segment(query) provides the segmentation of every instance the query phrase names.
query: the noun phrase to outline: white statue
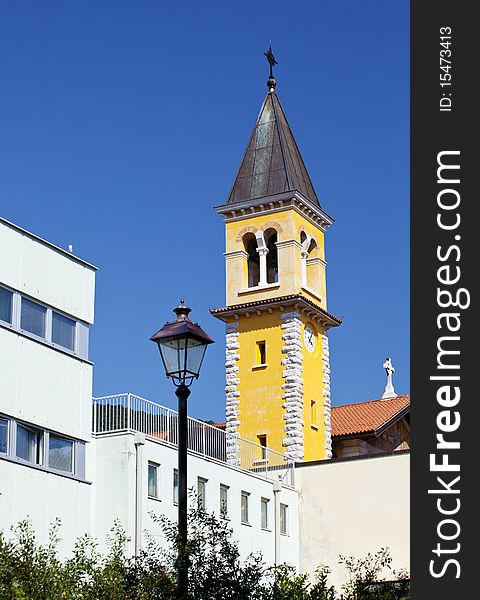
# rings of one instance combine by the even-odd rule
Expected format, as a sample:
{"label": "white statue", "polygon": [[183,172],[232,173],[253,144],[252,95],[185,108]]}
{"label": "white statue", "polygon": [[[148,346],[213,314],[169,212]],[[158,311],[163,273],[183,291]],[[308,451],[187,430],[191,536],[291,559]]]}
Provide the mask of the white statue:
{"label": "white statue", "polygon": [[393,366],[391,359],[388,356],[386,360],[383,364],[383,367],[387,374],[387,383],[383,394],[381,399],[389,399],[393,398],[397,396],[394,389],[392,380],[393,378],[393,373],[395,373],[395,369]]}

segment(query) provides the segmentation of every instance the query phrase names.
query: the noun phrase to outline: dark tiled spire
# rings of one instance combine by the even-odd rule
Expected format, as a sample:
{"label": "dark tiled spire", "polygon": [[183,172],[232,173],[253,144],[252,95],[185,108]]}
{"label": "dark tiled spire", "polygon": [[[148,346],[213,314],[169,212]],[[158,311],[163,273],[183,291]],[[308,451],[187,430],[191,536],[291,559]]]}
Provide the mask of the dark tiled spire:
{"label": "dark tiled spire", "polygon": [[233,204],[290,191],[296,191],[300,193],[314,204],[320,205],[304,163],[279,100],[272,86],[266,96],[262,106],[228,199],[226,204]]}

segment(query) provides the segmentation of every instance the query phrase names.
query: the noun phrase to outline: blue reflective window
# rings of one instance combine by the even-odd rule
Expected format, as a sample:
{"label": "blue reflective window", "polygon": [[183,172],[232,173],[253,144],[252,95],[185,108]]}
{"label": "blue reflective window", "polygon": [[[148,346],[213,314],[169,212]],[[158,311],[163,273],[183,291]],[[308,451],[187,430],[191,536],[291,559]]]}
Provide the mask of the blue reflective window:
{"label": "blue reflective window", "polygon": [[21,309],[21,328],[40,337],[45,338],[46,316],[47,309],[43,306],[26,298],[22,298]]}
{"label": "blue reflective window", "polygon": [[4,288],[0,287],[0,320],[11,324],[12,320],[12,300],[13,294],[8,290]]}
{"label": "blue reflective window", "polygon": [[73,441],[50,434],[49,437],[49,445],[48,466],[55,469],[72,473],[73,471]]}
{"label": "blue reflective window", "polygon": [[4,418],[0,418],[0,453],[6,454],[8,451],[8,420]]}
{"label": "blue reflective window", "polygon": [[76,322],[73,320],[53,311],[52,318],[52,342],[73,351],[75,348],[75,328]]}
{"label": "blue reflective window", "polygon": [[158,498],[158,465],[149,462],[148,467],[148,496],[152,498]]}

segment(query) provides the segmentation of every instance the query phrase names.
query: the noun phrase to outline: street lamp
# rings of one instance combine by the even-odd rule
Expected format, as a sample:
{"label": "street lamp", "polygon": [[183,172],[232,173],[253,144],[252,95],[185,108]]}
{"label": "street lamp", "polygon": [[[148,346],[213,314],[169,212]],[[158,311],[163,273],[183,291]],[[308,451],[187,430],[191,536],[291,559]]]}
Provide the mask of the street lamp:
{"label": "street lamp", "polygon": [[172,310],[176,315],[175,321],[166,324],[149,339],[157,343],[167,377],[171,378],[177,388],[175,393],[178,399],[178,467],[179,479],[178,502],[178,555],[177,562],[178,584],[178,597],[182,599],[186,597],[188,586],[188,563],[186,555],[187,529],[187,440],[188,436],[187,421],[187,400],[190,394],[189,388],[194,379],[198,378],[207,346],[214,342],[200,327],[188,318],[191,309],[187,307],[182,299],[177,307]]}

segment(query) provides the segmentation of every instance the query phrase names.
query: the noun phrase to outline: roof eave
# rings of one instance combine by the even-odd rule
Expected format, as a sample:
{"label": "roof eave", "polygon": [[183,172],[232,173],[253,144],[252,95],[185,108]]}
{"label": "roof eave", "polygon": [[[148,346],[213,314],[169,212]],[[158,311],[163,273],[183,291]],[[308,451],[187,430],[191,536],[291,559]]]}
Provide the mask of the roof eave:
{"label": "roof eave", "polygon": [[[274,204],[292,201],[296,200],[304,206],[306,210],[310,211],[318,218],[322,221],[323,227],[331,226],[335,220],[318,205],[314,203],[296,190],[291,190],[268,196],[245,200],[238,202],[214,206],[215,211],[227,219],[244,218],[249,217],[252,213],[247,211],[253,208],[265,207],[265,210],[274,209]],[[277,207],[277,210],[286,210],[293,207],[290,203],[284,206]]]}
{"label": "roof eave", "polygon": [[379,426],[377,428],[345,434],[336,434],[332,433],[332,438],[336,440],[359,439],[372,436],[377,437],[383,433],[387,429],[403,418],[410,410],[410,403],[409,403]]}
{"label": "roof eave", "polygon": [[221,320],[226,320],[230,317],[235,315],[247,313],[264,307],[269,308],[277,306],[288,306],[300,303],[316,310],[321,316],[325,324],[328,328],[338,326],[342,324],[342,320],[324,309],[318,306],[300,294],[289,295],[277,298],[267,299],[228,306],[223,308],[210,309],[210,313]]}

